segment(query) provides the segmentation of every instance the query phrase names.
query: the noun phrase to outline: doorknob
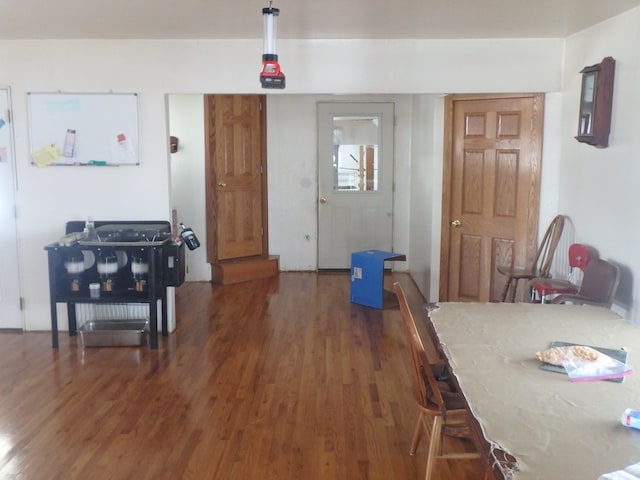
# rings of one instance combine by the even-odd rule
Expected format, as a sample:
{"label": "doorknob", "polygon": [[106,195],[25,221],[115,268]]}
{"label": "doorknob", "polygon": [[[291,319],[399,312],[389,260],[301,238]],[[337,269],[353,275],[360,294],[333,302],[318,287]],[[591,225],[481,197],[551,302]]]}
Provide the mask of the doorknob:
{"label": "doorknob", "polygon": [[462,224],[462,222],[460,220],[456,219],[451,222],[451,225],[456,228],[461,226]]}
{"label": "doorknob", "polygon": [[218,186],[222,187],[226,187],[226,183],[224,182],[218,182]]}
{"label": "doorknob", "polygon": [[320,197],[319,201],[321,204],[325,204],[327,203],[327,199],[324,197]]}

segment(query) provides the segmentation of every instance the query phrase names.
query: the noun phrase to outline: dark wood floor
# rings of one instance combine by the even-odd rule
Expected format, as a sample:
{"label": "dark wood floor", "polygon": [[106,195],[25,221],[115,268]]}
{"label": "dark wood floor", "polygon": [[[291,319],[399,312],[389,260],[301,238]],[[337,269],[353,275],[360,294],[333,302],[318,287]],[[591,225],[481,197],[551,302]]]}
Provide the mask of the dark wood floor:
{"label": "dark wood floor", "polygon": [[[414,458],[407,454],[417,411],[412,394],[408,360],[398,308],[381,311],[349,303],[349,274],[283,273],[276,278],[225,286],[194,282],[179,287],[177,298],[177,331],[162,339],[157,352],[144,347],[78,348],[75,339],[62,334],[59,350],[51,349],[49,333],[0,333],[0,479],[90,479],[341,480],[411,480],[424,478],[426,442]],[[483,478],[476,462],[439,462],[435,479],[456,480]],[[407,275],[396,276],[404,285],[417,318],[421,320],[421,297]],[[391,288],[391,275],[384,280]]]}

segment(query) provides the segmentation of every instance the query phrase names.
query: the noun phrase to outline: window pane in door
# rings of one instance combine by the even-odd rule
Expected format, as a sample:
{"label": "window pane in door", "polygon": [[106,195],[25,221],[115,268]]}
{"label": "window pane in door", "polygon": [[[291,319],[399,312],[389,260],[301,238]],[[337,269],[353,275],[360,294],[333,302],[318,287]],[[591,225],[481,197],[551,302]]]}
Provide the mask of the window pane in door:
{"label": "window pane in door", "polygon": [[379,154],[378,150],[379,142],[379,128],[380,120],[378,116],[333,116],[333,153],[332,157],[334,176],[333,191],[356,192],[378,191]]}

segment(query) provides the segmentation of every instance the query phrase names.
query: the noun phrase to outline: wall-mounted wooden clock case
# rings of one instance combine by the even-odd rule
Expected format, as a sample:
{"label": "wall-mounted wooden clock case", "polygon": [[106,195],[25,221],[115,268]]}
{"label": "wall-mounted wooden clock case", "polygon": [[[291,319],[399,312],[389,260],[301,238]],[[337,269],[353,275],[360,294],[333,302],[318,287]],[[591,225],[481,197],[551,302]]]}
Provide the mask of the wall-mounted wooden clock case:
{"label": "wall-mounted wooden clock case", "polygon": [[602,148],[607,147],[610,130],[615,66],[615,60],[611,57],[605,57],[600,64],[585,67],[581,70],[582,78],[582,84],[580,100],[578,135],[575,137],[578,141]]}

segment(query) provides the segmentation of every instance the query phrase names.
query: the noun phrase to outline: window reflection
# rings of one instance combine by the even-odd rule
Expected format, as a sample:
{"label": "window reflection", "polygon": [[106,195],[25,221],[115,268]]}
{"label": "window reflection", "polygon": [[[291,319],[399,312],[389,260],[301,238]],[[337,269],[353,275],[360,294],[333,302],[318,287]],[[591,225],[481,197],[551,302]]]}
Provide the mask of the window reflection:
{"label": "window reflection", "polygon": [[334,191],[361,192],[378,190],[379,154],[379,126],[380,120],[378,116],[333,116],[333,168],[334,176],[333,187]]}

